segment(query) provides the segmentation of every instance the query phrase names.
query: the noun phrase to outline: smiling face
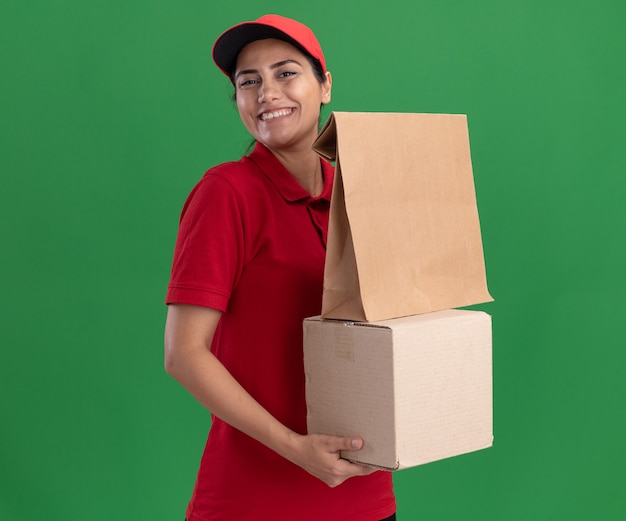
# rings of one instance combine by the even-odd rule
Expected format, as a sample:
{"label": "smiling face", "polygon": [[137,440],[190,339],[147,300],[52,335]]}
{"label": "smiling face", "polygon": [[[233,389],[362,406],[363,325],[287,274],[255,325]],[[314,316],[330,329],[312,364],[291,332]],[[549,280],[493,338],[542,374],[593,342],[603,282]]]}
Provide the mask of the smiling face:
{"label": "smiling face", "polygon": [[291,44],[276,39],[266,39],[253,42],[246,46],[238,56],[234,77],[237,105],[242,122],[253,137],[273,151],[282,152],[309,150],[318,132],[318,123],[321,105],[330,102],[331,76],[326,72],[326,80],[323,84],[318,81],[306,56]]}

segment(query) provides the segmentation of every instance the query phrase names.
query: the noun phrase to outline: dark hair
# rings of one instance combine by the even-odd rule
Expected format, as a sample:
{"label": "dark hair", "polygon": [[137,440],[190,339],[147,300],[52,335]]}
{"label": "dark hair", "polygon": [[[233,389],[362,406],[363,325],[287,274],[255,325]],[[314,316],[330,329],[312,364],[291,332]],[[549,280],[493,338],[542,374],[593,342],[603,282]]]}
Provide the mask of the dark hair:
{"label": "dark hair", "polygon": [[327,79],[326,75],[324,73],[320,62],[307,53],[303,53],[309,62],[313,70],[314,75],[320,84],[326,83]]}

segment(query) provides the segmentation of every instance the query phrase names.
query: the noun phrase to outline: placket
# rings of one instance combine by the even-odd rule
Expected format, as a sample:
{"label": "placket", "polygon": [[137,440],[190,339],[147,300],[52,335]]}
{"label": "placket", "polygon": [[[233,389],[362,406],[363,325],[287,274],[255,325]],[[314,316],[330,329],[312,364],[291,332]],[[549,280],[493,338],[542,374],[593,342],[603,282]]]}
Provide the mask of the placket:
{"label": "placket", "polygon": [[312,222],[318,233],[322,241],[324,248],[326,248],[327,238],[327,234],[329,219],[329,202],[324,199],[309,199],[306,203],[306,207]]}

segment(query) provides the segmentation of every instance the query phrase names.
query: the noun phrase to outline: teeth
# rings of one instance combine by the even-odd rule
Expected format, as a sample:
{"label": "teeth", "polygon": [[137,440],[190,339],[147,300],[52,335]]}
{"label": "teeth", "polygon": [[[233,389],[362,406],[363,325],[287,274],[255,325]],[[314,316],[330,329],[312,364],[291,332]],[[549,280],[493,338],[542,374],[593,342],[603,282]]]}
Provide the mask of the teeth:
{"label": "teeth", "polygon": [[292,111],[292,109],[282,109],[277,111],[269,113],[263,113],[261,116],[261,120],[265,121],[283,116],[289,115]]}

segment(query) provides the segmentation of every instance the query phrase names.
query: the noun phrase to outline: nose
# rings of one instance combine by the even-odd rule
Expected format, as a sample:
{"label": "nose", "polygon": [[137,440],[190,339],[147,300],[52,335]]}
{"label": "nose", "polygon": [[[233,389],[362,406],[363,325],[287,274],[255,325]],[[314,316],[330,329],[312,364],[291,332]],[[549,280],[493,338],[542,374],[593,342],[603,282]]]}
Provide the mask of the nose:
{"label": "nose", "polygon": [[279,87],[277,83],[272,77],[268,79],[263,79],[261,86],[259,90],[259,103],[270,102],[280,98],[280,91]]}

